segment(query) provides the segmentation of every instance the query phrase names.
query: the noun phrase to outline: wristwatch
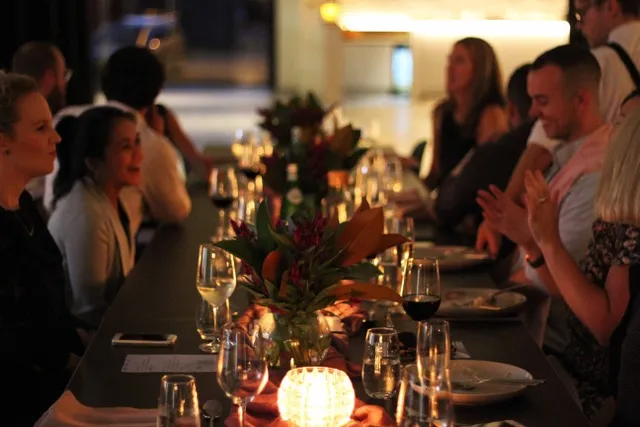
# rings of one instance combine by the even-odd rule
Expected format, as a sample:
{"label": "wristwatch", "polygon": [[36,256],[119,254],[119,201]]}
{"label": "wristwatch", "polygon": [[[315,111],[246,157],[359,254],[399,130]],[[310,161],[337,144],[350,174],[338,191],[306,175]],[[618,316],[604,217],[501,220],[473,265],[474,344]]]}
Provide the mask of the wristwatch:
{"label": "wristwatch", "polygon": [[528,256],[530,255],[525,255],[525,260],[531,267],[535,269],[539,268],[545,264],[545,259],[543,255],[541,254],[540,256],[534,259],[530,259],[532,258]]}

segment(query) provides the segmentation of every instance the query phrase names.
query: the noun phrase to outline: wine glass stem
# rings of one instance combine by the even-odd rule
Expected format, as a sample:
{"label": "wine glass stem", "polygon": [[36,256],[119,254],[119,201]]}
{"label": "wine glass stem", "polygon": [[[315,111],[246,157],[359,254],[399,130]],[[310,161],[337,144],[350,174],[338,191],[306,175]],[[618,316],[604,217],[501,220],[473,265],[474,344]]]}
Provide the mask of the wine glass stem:
{"label": "wine glass stem", "polygon": [[245,412],[246,408],[245,407],[246,405],[243,401],[242,403],[238,405],[238,409],[239,425],[240,427],[244,427]]}

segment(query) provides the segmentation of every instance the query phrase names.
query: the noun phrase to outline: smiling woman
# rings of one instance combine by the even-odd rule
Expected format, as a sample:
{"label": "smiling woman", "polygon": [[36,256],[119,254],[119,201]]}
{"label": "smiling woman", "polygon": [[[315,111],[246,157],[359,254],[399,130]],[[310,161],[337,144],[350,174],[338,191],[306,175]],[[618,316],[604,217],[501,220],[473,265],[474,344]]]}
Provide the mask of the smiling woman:
{"label": "smiling woman", "polygon": [[98,326],[104,313],[115,296],[134,263],[135,255],[134,239],[142,216],[139,194],[136,188],[140,182],[140,167],[142,155],[135,119],[132,115],[112,107],[96,107],[88,110],[77,118],[68,117],[65,126],[65,138],[58,148],[60,167],[54,183],[54,208],[49,224],[49,228],[63,254],[67,271],[67,294],[72,314],[92,329]]}

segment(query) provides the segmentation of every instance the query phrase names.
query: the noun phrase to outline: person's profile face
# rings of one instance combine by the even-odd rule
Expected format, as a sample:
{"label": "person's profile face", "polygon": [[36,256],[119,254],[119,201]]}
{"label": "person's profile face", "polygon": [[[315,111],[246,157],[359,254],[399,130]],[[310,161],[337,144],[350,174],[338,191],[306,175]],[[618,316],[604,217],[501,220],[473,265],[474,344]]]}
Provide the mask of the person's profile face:
{"label": "person's profile face", "polygon": [[570,136],[576,113],[576,109],[567,93],[564,81],[563,71],[558,67],[549,65],[536,70],[531,70],[528,75],[528,82],[527,87],[529,94],[532,98],[531,115],[540,120],[547,136],[552,139],[558,139],[565,140]]}
{"label": "person's profile face", "polygon": [[617,126],[624,121],[626,117],[630,115],[634,110],[640,107],[640,94],[628,100],[621,106],[619,114],[614,124],[616,126]]}
{"label": "person's profile face", "polygon": [[16,104],[19,120],[13,125],[13,135],[2,135],[2,139],[6,139],[6,148],[11,152],[7,157],[14,169],[19,171],[25,176],[31,179],[49,174],[53,171],[56,154],[56,146],[61,139],[52,125],[52,116],[47,102],[38,91],[24,95]]}
{"label": "person's profile face", "polygon": [[606,11],[603,5],[596,5],[594,0],[574,0],[574,4],[576,12],[577,28],[581,31],[591,48],[597,47],[607,43],[609,32],[606,24],[607,20],[605,16]]}
{"label": "person's profile face", "polygon": [[473,74],[473,65],[471,57],[467,49],[461,44],[459,43],[454,46],[448,59],[446,71],[446,88],[448,93],[461,93],[468,89],[471,85]]}

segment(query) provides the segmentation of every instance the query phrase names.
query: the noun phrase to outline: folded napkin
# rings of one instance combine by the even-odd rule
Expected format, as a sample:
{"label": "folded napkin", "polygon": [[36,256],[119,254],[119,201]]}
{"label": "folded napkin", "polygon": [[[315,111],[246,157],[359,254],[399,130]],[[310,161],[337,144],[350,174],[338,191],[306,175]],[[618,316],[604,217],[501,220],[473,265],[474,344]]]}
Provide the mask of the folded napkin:
{"label": "folded napkin", "polygon": [[140,409],[125,407],[99,408],[88,407],[80,403],[70,391],[65,391],[62,395],[37,422],[33,427],[82,427],[105,426],[107,425],[115,427],[155,427],[157,419],[157,409]]}
{"label": "folded napkin", "polygon": [[[289,424],[279,419],[279,413],[277,405],[277,393],[279,385],[287,371],[283,370],[269,370],[269,381],[263,392],[254,399],[248,406],[245,416],[245,426],[287,427]],[[324,366],[342,370],[352,378],[358,378],[361,374],[361,364],[349,362],[346,358],[349,338],[346,333],[332,334],[331,346],[322,364]],[[346,319],[352,323],[344,325],[352,333],[358,331],[350,328],[359,328],[364,317],[357,306],[349,304],[338,304],[323,311],[339,317],[344,321]],[[268,313],[270,311],[262,306],[252,305],[239,318],[237,323],[248,329],[253,322]],[[233,412],[225,422],[226,427],[237,426],[239,421],[237,413]],[[356,399],[356,409],[364,403]]]}

